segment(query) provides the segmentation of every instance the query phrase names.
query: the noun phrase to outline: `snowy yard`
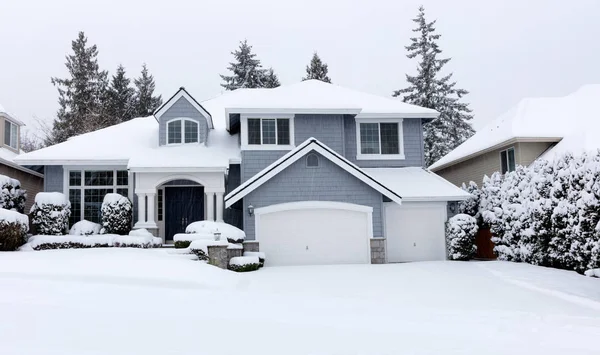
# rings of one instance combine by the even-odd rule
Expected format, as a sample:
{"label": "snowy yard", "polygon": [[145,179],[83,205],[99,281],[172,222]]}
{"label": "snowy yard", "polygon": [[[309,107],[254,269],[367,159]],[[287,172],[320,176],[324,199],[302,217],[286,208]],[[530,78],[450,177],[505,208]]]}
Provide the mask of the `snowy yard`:
{"label": "snowy yard", "polygon": [[238,274],[188,260],[188,256],[168,254],[168,250],[114,249],[84,249],[0,253],[0,354],[234,354],[545,354],[600,354],[600,279],[587,278],[571,272],[506,262],[438,262],[403,264],[264,268],[254,273]]}

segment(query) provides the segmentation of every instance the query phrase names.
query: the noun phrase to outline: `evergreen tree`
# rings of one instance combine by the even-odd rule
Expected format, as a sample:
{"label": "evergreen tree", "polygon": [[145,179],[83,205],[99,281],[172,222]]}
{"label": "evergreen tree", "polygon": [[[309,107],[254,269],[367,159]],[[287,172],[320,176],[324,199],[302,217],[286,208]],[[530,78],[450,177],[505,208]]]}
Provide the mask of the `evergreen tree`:
{"label": "evergreen tree", "polygon": [[411,38],[411,45],[404,47],[408,50],[407,58],[419,58],[418,72],[416,76],[406,75],[409,86],[394,92],[393,97],[402,96],[404,102],[436,110],[440,113],[439,117],[424,125],[425,160],[427,165],[434,163],[468,138],[475,132],[468,121],[472,119],[471,110],[466,103],[460,102],[461,98],[469,92],[465,90],[456,88],[456,82],[452,81],[452,73],[442,76],[441,71],[451,58],[439,58],[442,52],[437,43],[441,35],[436,33],[435,25],[436,21],[426,22],[424,9],[421,5],[417,18],[412,20],[419,25],[413,31],[419,35]]}
{"label": "evergreen tree", "polygon": [[59,109],[51,132],[46,140],[46,144],[54,144],[62,142],[70,137],[95,130],[103,126],[104,112],[107,97],[108,73],[100,70],[97,59],[98,51],[96,45],[87,46],[87,38],[83,32],[79,32],[77,40],[72,41],[73,54],[67,55],[65,64],[69,73],[69,78],[51,78],[52,84],[57,87],[59,94]]}
{"label": "evergreen tree", "polygon": [[141,74],[139,78],[133,80],[136,88],[134,98],[134,117],[144,117],[152,115],[155,110],[162,105],[162,95],[154,96],[155,84],[153,75],[149,74],[146,64],[143,64]]}
{"label": "evergreen tree", "polygon": [[135,90],[130,85],[130,79],[126,77],[125,68],[121,65],[119,65],[115,74],[112,78],[108,93],[107,114],[107,125],[112,125],[127,121],[134,117],[134,100]]}
{"label": "evergreen tree", "polygon": [[331,79],[328,76],[328,65],[322,62],[316,51],[314,53],[309,65],[307,65],[306,70],[306,77],[302,78],[303,81],[313,79],[320,80],[324,82],[331,83]]}
{"label": "evergreen tree", "polygon": [[468,187],[464,182],[461,188],[472,195],[466,200],[459,203],[459,213],[469,215],[475,218],[480,222],[480,213],[479,209],[481,196],[481,192],[475,182],[470,181]]}
{"label": "evergreen tree", "polygon": [[265,88],[273,88],[278,87],[281,85],[277,76],[272,68],[269,68],[266,73],[263,82]]}
{"label": "evergreen tree", "polygon": [[266,70],[262,68],[260,60],[256,59],[256,54],[252,53],[252,46],[248,45],[247,40],[240,42],[239,48],[231,53],[234,57],[235,62],[230,62],[228,69],[233,75],[220,75],[221,79],[225,82],[220,85],[227,90],[235,90],[241,88],[259,88],[266,87],[264,80],[267,75]]}

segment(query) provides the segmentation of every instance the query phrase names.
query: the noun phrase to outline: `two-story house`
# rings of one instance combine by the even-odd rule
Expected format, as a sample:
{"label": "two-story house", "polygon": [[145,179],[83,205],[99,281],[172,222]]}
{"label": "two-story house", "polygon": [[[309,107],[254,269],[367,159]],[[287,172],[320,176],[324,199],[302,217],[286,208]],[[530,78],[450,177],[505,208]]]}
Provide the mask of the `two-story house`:
{"label": "two-story house", "polygon": [[313,80],[272,89],[239,89],[199,103],[183,87],[150,117],[140,118],[73,138],[66,142],[21,156],[17,160],[23,164],[45,165],[45,190],[62,192],[68,195],[72,206],[72,223],[83,219],[99,222],[102,197],[111,191],[126,195],[134,201],[135,227],[151,230],[167,243],[190,223],[199,220],[224,221],[244,229],[248,240],[257,241],[272,265],[390,262],[446,259],[444,229],[448,215],[456,212],[456,202],[467,198],[468,194],[423,168],[423,123],[438,116],[436,111],[407,104],[397,99],[380,97]]}
{"label": "two-story house", "polygon": [[20,154],[20,138],[21,128],[25,124],[9,113],[0,104],[0,137],[2,137],[3,143],[0,147],[0,174],[18,180],[22,188],[26,190],[28,195],[25,205],[25,212],[28,213],[30,208],[33,203],[33,197],[43,189],[43,174],[31,167],[26,167],[15,163],[14,158]]}

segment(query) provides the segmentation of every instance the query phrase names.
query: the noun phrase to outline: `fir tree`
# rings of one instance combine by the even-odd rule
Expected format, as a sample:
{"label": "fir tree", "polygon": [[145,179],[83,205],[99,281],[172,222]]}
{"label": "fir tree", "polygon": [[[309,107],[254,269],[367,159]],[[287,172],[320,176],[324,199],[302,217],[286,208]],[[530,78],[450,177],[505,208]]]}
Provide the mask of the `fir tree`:
{"label": "fir tree", "polygon": [[69,78],[51,78],[52,84],[57,87],[59,94],[59,109],[51,132],[46,140],[46,144],[54,144],[62,142],[70,137],[95,130],[103,126],[108,83],[108,72],[99,70],[97,58],[98,52],[96,45],[87,46],[87,38],[83,32],[79,32],[78,38],[72,42],[73,54],[67,56],[66,66],[69,73]]}
{"label": "fir tree", "polygon": [[303,81],[313,79],[319,80],[324,82],[331,83],[331,79],[328,76],[328,65],[322,62],[316,51],[314,53],[309,65],[307,65],[306,70],[306,77],[301,78]]}
{"label": "fir tree", "polygon": [[130,79],[126,77],[125,68],[121,65],[119,65],[115,74],[112,78],[108,93],[107,114],[107,125],[112,125],[127,121],[134,117],[134,98],[135,90],[130,87]]}
{"label": "fir tree", "polygon": [[264,87],[267,88],[273,88],[278,87],[281,85],[277,76],[272,68],[269,68],[267,71],[263,80]]}
{"label": "fir tree", "polygon": [[155,84],[153,75],[149,74],[146,64],[143,64],[141,74],[139,78],[133,80],[136,88],[134,98],[134,117],[144,117],[152,115],[155,110],[162,105],[162,95],[154,96]]}
{"label": "fir tree", "polygon": [[248,45],[247,40],[240,42],[239,48],[231,53],[234,57],[235,62],[230,62],[228,69],[233,75],[220,75],[221,79],[225,82],[220,85],[227,90],[235,90],[241,88],[259,88],[266,87],[264,80],[267,75],[266,70],[262,69],[262,66],[259,60],[255,58],[256,54],[252,53],[252,46]]}
{"label": "fir tree", "polygon": [[442,52],[437,43],[441,35],[436,33],[435,25],[436,21],[426,22],[424,9],[421,5],[417,18],[412,20],[419,25],[412,31],[418,33],[418,36],[411,38],[411,44],[405,47],[408,52],[407,58],[418,58],[419,62],[417,75],[413,76],[407,74],[406,79],[410,85],[406,88],[398,90],[393,93],[393,97],[402,96],[404,102],[436,110],[440,113],[439,117],[424,125],[425,160],[427,165],[434,163],[468,138],[475,132],[468,121],[472,119],[471,110],[466,103],[460,102],[461,98],[469,92],[465,90],[456,88],[456,82],[452,81],[452,73],[442,76],[441,71],[451,58],[439,58]]}

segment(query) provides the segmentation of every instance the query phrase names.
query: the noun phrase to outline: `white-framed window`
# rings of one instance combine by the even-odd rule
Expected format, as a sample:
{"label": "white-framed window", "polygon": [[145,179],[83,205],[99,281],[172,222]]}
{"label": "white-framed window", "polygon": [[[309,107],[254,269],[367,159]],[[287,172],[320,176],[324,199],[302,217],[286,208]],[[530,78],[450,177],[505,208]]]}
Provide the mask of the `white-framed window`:
{"label": "white-framed window", "polygon": [[250,115],[241,117],[241,125],[242,149],[249,150],[288,150],[294,148],[294,121],[293,116],[279,115]]}
{"label": "white-framed window", "polygon": [[70,225],[84,219],[97,223],[101,223],[101,208],[104,197],[107,193],[118,193],[129,198],[129,174],[127,170],[108,169],[100,168],[97,169],[91,168],[89,169],[69,169],[66,173],[69,200],[71,204],[71,210]]}
{"label": "white-framed window", "polygon": [[199,143],[199,125],[197,121],[181,118],[171,120],[166,123],[167,127],[167,144],[176,144]]}
{"label": "white-framed window", "polygon": [[309,153],[306,158],[306,166],[309,168],[318,168],[319,166],[319,158],[317,154],[313,153]]}
{"label": "white-framed window", "polygon": [[14,149],[18,149],[18,126],[10,121],[5,119],[4,142],[5,145],[9,146]]}
{"label": "white-framed window", "polygon": [[357,152],[357,159],[362,160],[380,160],[405,159],[404,155],[402,119],[386,119],[382,120],[360,119],[356,119],[356,126]]}
{"label": "white-framed window", "polygon": [[501,166],[502,174],[509,172],[515,171],[516,168],[515,153],[514,147],[512,147],[507,149],[500,152]]}

